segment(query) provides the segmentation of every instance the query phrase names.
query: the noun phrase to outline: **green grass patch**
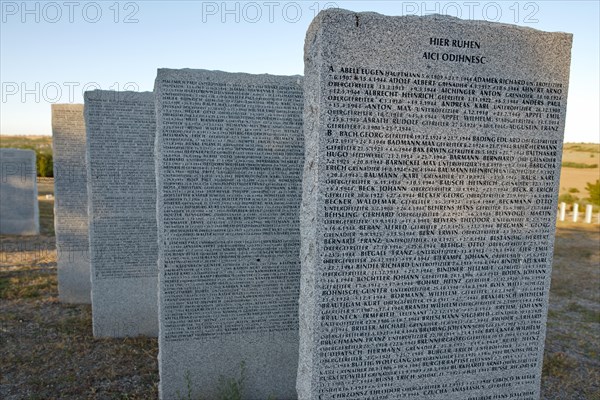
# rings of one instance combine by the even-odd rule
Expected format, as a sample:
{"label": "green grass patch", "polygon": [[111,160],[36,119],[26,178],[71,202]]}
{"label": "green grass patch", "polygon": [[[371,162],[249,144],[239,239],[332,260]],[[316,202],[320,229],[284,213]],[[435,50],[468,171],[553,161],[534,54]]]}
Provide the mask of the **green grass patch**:
{"label": "green grass patch", "polygon": [[543,365],[542,374],[544,376],[551,376],[561,378],[565,378],[569,376],[571,370],[577,366],[577,362],[572,358],[563,352],[556,352],[558,353],[553,353],[544,357],[544,361]]}
{"label": "green grass patch", "polygon": [[582,321],[588,323],[600,323],[600,312],[589,309],[575,302],[570,302],[566,308],[568,311],[575,312],[581,315]]}
{"label": "green grass patch", "polygon": [[39,210],[40,232],[46,235],[53,236],[55,235],[54,226],[54,202],[50,200],[38,200]]}
{"label": "green grass patch", "polygon": [[600,144],[590,143],[564,143],[563,146],[563,151],[568,151],[594,153],[600,153]]}
{"label": "green grass patch", "polygon": [[[557,311],[553,310],[549,310],[548,313],[548,320],[554,319],[558,319],[561,315],[561,313]],[[548,322],[550,322],[549,320]]]}
{"label": "green grass patch", "polygon": [[590,169],[597,168],[599,164],[591,164],[572,162],[562,162],[562,167],[571,168],[586,169]]}
{"label": "green grass patch", "polygon": [[[247,377],[246,361],[242,361],[240,364],[240,373],[239,377],[229,378],[220,375],[217,388],[218,394],[217,400],[243,400],[243,395],[244,387]],[[184,375],[184,379],[186,387],[184,395],[178,390],[176,391],[177,399],[180,400],[204,400],[200,397],[193,397],[193,390],[194,384],[192,381],[189,369]],[[270,396],[267,400],[271,400]]]}
{"label": "green grass patch", "polygon": [[85,315],[76,315],[64,319],[58,324],[57,329],[60,333],[67,335],[85,335],[90,333],[92,323],[91,318],[87,319]]}
{"label": "green grass patch", "polygon": [[17,299],[37,298],[44,294],[56,290],[57,284],[57,278],[56,274],[40,273],[27,273],[29,274],[17,275],[12,275],[0,276],[0,299],[12,300]]}
{"label": "green grass patch", "polygon": [[226,378],[221,376],[219,380],[219,399],[224,400],[242,400],[242,395],[245,382],[247,378],[246,362],[242,361],[240,365],[240,376],[237,378]]}

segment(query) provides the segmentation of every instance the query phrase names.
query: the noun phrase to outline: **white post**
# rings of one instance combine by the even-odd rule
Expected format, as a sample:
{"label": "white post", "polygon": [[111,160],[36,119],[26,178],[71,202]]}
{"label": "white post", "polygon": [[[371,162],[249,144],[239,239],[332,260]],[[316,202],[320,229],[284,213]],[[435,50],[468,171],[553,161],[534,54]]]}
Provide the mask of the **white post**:
{"label": "white post", "polygon": [[577,222],[578,218],[578,210],[579,206],[578,203],[575,203],[573,206],[573,222]]}
{"label": "white post", "polygon": [[559,217],[559,221],[563,222],[564,221],[565,221],[566,208],[566,204],[565,202],[561,202],[560,205]]}
{"label": "white post", "polygon": [[587,206],[586,204],[585,217],[585,223],[586,223],[590,224],[592,221],[592,205],[588,204]]}

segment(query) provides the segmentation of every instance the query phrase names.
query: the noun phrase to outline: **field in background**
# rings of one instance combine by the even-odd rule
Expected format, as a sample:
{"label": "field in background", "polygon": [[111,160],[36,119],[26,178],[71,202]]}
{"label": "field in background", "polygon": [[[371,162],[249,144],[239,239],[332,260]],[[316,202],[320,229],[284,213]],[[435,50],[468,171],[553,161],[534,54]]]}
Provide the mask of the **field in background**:
{"label": "field in background", "polygon": [[[56,257],[53,226],[53,200],[44,197],[53,192],[52,179],[39,179],[42,236],[28,238],[0,236],[0,398],[4,400],[31,399],[157,399],[158,371],[157,359],[158,345],[155,338],[94,339],[92,333],[90,305],[67,305],[57,302]],[[556,239],[542,378],[542,400],[599,400],[600,394],[600,225],[558,223]]]}
{"label": "field in background", "polygon": [[0,147],[9,148],[26,149],[35,151],[36,155],[36,169],[38,177],[53,177],[53,159],[52,138],[49,136],[6,136],[0,135]]}
{"label": "field in background", "polygon": [[559,195],[567,194],[573,188],[578,190],[570,194],[582,199],[588,197],[589,193],[585,189],[587,183],[593,183],[600,178],[600,144],[588,144],[566,143],[563,147],[563,163],[572,163],[590,166],[597,165],[593,168],[585,168],[563,167],[561,171],[560,188]]}
{"label": "field in background", "polygon": [[52,136],[16,136],[0,135],[0,147],[5,148],[29,148],[37,150],[40,152],[51,152],[52,148]]}

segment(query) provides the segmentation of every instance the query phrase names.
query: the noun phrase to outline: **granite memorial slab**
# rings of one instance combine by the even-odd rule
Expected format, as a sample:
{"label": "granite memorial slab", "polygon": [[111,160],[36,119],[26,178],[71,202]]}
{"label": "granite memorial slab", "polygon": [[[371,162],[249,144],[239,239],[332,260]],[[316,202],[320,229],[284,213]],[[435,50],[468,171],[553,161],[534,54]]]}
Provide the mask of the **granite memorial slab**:
{"label": "granite memorial slab", "polygon": [[0,148],[0,235],[39,235],[39,217],[36,164],[36,153],[32,150],[27,150],[7,148]]}
{"label": "granite memorial slab", "polygon": [[301,218],[300,358],[297,385],[299,399],[506,399],[539,400],[545,334],[570,63],[571,35],[483,21],[467,21],[439,15],[394,17],[336,9],[321,12],[308,29],[305,46],[304,126],[306,151]]}
{"label": "granite memorial slab", "polygon": [[88,231],[87,200],[87,186],[85,158],[85,125],[83,111],[83,104],[52,104],[52,115],[53,155],[55,197],[54,212],[54,218],[57,255],[59,298],[61,302],[90,304],[91,300],[91,293]]}
{"label": "granite memorial slab", "polygon": [[299,242],[299,215],[303,158],[302,111],[302,77],[242,74],[216,71],[159,69],[155,85],[157,124],[156,153],[157,183],[157,217],[159,237],[159,346],[160,396],[164,399],[176,398],[178,392],[187,393],[187,382],[191,383],[193,396],[217,399],[220,379],[236,379],[245,370],[244,398],[292,398],[296,396],[295,385],[298,354],[298,320],[297,307],[300,277]]}
{"label": "granite memorial slab", "polygon": [[85,93],[85,109],[87,162],[88,218],[89,224],[93,331],[95,337],[158,336],[157,264],[158,250],[156,216],[156,187],[154,161],[154,142],[156,129],[153,93],[121,92],[96,90]]}

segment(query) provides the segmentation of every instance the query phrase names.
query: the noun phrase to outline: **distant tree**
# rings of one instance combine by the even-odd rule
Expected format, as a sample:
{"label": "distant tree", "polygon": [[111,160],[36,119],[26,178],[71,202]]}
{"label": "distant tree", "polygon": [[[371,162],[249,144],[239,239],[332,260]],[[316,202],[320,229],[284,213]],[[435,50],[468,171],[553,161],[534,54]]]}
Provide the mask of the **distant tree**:
{"label": "distant tree", "polygon": [[571,204],[576,202],[580,199],[578,197],[573,195],[569,193],[567,193],[560,195],[558,198],[558,202],[564,202],[568,204]]}
{"label": "distant tree", "polygon": [[36,162],[37,172],[37,177],[53,177],[53,159],[52,154],[44,153],[38,153]]}
{"label": "distant tree", "polygon": [[590,197],[589,198],[590,203],[597,205],[600,205],[600,180],[595,180],[597,181],[593,184],[588,182],[586,185],[586,189],[589,193]]}

